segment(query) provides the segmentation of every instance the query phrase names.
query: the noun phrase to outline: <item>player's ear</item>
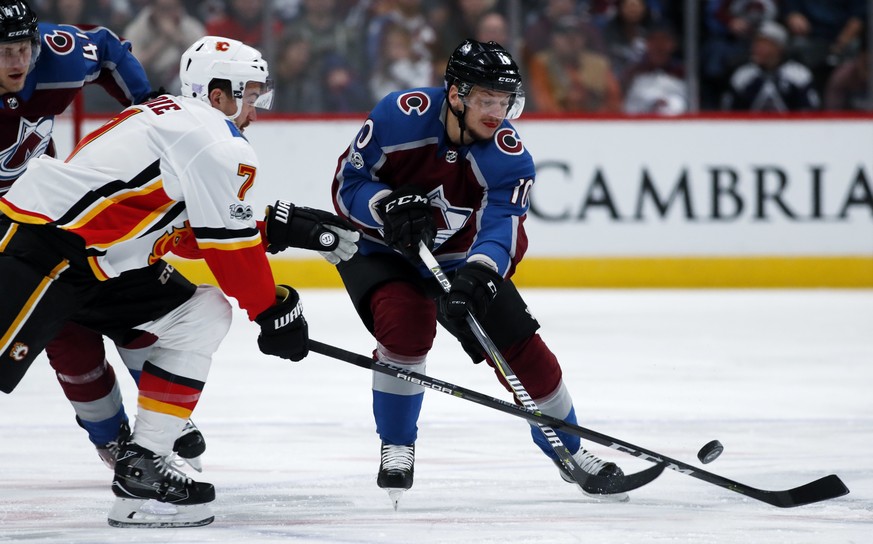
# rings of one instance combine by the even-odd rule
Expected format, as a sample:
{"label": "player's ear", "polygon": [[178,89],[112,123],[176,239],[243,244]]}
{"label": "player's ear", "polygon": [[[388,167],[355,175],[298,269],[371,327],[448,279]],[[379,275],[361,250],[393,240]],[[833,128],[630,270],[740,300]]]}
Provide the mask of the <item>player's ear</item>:
{"label": "player's ear", "polygon": [[211,105],[217,109],[222,109],[228,98],[223,91],[219,88],[213,88],[209,93],[209,100]]}

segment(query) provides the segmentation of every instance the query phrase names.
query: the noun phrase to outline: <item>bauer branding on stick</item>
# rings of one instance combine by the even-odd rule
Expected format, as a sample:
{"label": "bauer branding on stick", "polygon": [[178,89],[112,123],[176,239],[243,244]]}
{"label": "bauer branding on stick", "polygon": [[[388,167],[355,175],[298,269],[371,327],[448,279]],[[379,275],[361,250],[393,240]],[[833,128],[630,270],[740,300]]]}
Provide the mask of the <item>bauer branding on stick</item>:
{"label": "bauer branding on stick", "polygon": [[712,440],[700,449],[697,455],[698,459],[704,464],[708,464],[716,459],[720,456],[724,449],[723,445],[717,440]]}

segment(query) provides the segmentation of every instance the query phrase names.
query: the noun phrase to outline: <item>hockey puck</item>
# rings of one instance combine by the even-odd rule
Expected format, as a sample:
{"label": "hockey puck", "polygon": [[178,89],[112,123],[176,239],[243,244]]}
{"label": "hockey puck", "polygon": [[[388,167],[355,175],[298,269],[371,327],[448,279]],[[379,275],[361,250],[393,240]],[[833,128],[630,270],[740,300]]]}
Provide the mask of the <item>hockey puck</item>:
{"label": "hockey puck", "polygon": [[724,450],[723,445],[717,440],[712,440],[700,449],[697,455],[698,459],[704,464],[710,463],[719,457]]}

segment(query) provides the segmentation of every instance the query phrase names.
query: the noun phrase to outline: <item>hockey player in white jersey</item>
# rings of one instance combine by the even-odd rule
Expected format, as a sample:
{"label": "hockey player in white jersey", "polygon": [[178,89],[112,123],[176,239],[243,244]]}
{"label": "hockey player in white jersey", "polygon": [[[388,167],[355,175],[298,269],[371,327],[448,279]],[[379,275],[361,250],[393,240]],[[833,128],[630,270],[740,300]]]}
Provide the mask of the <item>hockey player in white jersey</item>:
{"label": "hockey player in white jersey", "polygon": [[[257,177],[258,159],[241,131],[256,118],[255,107],[269,106],[268,67],[258,51],[230,38],[204,37],[181,57],[182,97],[165,95],[126,110],[83,139],[65,161],[37,158],[0,202],[0,284],[17,286],[0,300],[0,391],[11,392],[63,323],[72,320],[118,341],[131,330],[148,332],[158,338],[140,376],[137,418],[131,437],[119,448],[112,487],[117,500],[109,516],[110,525],[187,526],[206,525],[214,519],[207,505],[216,496],[212,484],[192,480],[168,462],[174,442],[198,402],[214,353],[230,327],[231,307],[222,293],[233,297],[261,328],[257,343],[263,353],[298,361],[308,354],[308,328],[295,290],[286,285],[275,285],[265,253],[293,246],[321,250],[334,262],[354,254],[357,235],[331,214],[278,202],[259,223],[245,197]],[[204,259],[221,287],[200,286],[183,305],[164,306],[159,286],[149,291],[125,284],[125,272],[145,268],[170,252]]]}

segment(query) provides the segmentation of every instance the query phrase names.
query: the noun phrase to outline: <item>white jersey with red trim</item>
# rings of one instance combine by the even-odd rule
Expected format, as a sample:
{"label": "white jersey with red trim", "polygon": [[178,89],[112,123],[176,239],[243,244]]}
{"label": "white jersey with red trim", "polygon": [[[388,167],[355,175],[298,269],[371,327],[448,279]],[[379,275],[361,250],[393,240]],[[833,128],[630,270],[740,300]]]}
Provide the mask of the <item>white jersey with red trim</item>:
{"label": "white jersey with red trim", "polygon": [[16,222],[51,225],[76,234],[84,239],[92,269],[99,279],[114,277],[127,270],[148,266],[170,252],[204,257],[226,294],[236,297],[252,318],[274,302],[274,284],[252,208],[243,199],[255,180],[258,161],[253,149],[237,128],[220,112],[200,100],[165,95],[145,104],[129,107],[103,126],[84,138],[65,162],[46,157],[32,161],[28,169],[0,201],[0,210]]}

